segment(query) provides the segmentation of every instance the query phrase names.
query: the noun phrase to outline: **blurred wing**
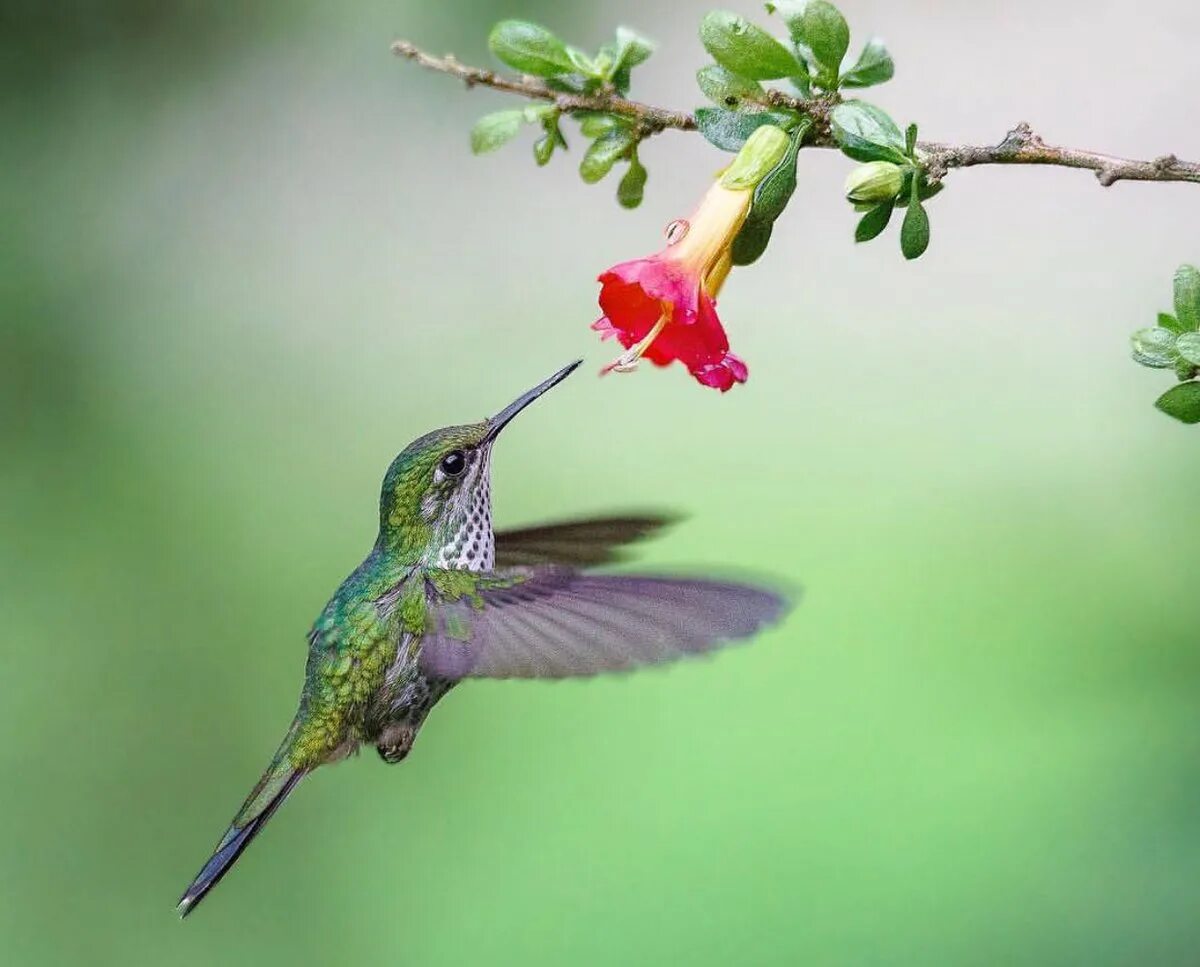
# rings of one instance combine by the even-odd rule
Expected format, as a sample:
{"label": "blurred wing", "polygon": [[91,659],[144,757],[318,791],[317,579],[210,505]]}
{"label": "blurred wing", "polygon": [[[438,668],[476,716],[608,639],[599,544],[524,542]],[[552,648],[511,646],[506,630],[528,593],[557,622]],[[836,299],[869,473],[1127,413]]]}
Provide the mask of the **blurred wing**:
{"label": "blurred wing", "polygon": [[623,670],[704,652],[747,637],[781,617],[788,604],[779,594],[750,586],[709,580],[619,575],[591,575],[560,568],[545,567],[480,574],[478,589],[452,600],[431,585],[430,627],[423,637],[420,664],[427,676],[450,678],[560,678]]}
{"label": "blurred wing", "polygon": [[622,559],[621,546],[641,540],[674,522],[673,518],[659,515],[628,516],[574,521],[496,533],[495,537],[496,567],[501,568],[519,565],[554,563],[583,567],[609,563]]}

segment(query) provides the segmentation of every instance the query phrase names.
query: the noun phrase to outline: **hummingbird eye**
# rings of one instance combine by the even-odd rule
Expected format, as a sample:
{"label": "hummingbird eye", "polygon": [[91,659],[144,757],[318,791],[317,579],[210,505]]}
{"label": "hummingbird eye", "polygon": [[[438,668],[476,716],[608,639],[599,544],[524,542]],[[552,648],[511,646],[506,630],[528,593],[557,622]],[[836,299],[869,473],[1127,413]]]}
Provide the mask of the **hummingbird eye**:
{"label": "hummingbird eye", "polygon": [[444,456],[441,461],[440,466],[441,471],[448,477],[456,477],[462,474],[466,467],[466,461],[465,454],[460,450],[454,450]]}

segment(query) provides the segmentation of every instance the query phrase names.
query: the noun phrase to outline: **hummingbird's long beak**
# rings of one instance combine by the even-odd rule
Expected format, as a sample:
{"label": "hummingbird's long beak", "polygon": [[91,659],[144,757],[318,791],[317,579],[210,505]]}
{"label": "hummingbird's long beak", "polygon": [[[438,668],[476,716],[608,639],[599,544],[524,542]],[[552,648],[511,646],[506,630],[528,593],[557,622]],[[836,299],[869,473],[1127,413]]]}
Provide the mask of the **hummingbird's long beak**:
{"label": "hummingbird's long beak", "polygon": [[490,443],[504,427],[509,422],[528,405],[571,374],[584,361],[580,359],[573,362],[519,397],[499,412],[488,421],[489,427],[482,443]]}

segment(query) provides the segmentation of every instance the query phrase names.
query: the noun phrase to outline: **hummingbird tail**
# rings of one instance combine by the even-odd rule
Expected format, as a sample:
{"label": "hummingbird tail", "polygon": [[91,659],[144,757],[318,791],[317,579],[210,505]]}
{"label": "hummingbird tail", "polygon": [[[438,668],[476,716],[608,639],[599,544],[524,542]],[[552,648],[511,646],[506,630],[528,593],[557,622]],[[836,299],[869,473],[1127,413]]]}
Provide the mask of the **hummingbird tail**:
{"label": "hummingbird tail", "polygon": [[286,756],[278,756],[258,782],[209,859],[186,890],[178,903],[180,918],[186,917],[224,876],[282,803],[307,773],[308,769],[296,769],[287,764]]}

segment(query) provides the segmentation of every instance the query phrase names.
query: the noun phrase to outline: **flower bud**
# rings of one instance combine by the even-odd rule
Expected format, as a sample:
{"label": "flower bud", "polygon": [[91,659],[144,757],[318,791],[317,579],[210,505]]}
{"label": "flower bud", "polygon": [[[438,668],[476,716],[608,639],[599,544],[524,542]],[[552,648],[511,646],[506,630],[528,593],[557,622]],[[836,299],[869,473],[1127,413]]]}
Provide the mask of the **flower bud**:
{"label": "flower bud", "polygon": [[897,165],[886,161],[873,161],[862,165],[851,172],[846,181],[845,188],[846,197],[852,202],[866,204],[887,202],[898,196],[904,184],[904,169]]}
{"label": "flower bud", "polygon": [[782,129],[770,124],[763,124],[753,131],[732,162],[721,176],[720,183],[725,188],[733,190],[746,190],[755,188],[765,177],[786,156],[789,146],[789,137]]}

